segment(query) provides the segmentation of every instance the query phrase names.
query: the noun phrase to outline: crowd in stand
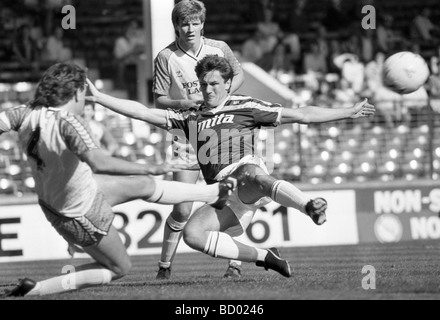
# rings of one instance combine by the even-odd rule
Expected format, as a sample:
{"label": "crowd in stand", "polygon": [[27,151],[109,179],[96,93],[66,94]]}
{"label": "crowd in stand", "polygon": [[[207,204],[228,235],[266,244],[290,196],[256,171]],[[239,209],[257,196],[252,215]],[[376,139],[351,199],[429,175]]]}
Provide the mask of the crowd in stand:
{"label": "crowd in stand", "polygon": [[64,30],[59,26],[54,26],[49,30],[45,30],[37,17],[33,16],[24,16],[19,19],[13,19],[11,24],[4,23],[0,25],[0,29],[2,35],[0,61],[4,63],[17,62],[23,67],[28,67],[32,69],[37,69],[44,68],[49,65],[58,62],[71,60],[72,56],[72,51],[65,42],[64,35]]}
{"label": "crowd in stand", "polygon": [[[314,13],[308,6],[309,0],[295,0],[291,12],[278,8],[279,1],[269,0],[255,0],[242,17],[255,25],[255,34],[242,44],[237,53],[241,60],[253,62],[299,93],[308,91],[306,103],[337,108],[349,106],[361,97],[369,97],[379,110],[372,122],[364,121],[365,126],[372,127],[378,122],[393,129],[399,123],[412,123],[420,108],[426,107],[429,92],[433,109],[440,113],[440,34],[439,13],[432,8],[421,7],[414,15],[408,28],[403,30],[396,27],[393,15],[378,11],[375,29],[363,29],[361,10],[357,8],[345,8],[340,6],[351,1],[328,0],[329,5],[319,20],[310,18]],[[73,52],[65,40],[65,30],[40,20],[37,15],[23,16],[18,20],[8,19],[7,11],[0,10],[0,63],[14,62],[32,69],[44,70],[44,66],[71,59]],[[427,86],[410,95],[401,96],[386,88],[382,83],[382,71],[384,60],[393,53],[404,50],[419,52],[429,63],[431,76]],[[121,33],[113,39],[113,49],[109,53],[114,59],[115,88],[127,89],[130,98],[136,98],[135,83],[137,58],[144,53],[145,39],[140,23],[134,21],[130,23],[121,23]],[[110,153],[119,154],[115,143],[108,143]],[[106,138],[103,127],[99,126],[97,135]],[[373,1],[362,0],[366,5]]]}
{"label": "crowd in stand", "polygon": [[[252,14],[255,18],[255,34],[244,42],[239,52],[243,61],[253,62],[294,89],[307,87],[312,93],[312,97],[316,102],[331,103],[335,107],[350,105],[360,97],[367,97],[375,101],[387,125],[392,127],[396,120],[411,121],[410,115],[406,119],[396,119],[396,114],[411,115],[410,112],[394,112],[399,109],[410,107],[416,109],[426,106],[428,94],[426,89],[430,90],[434,86],[431,92],[438,95],[438,64],[440,53],[440,25],[437,19],[433,19],[433,9],[429,7],[419,7],[406,31],[395,27],[393,16],[382,11],[376,13],[377,18],[373,29],[364,29],[361,22],[363,17],[359,15],[362,11],[356,7],[343,8],[347,3],[340,0],[329,0],[329,4],[324,16],[318,21],[311,23],[307,0],[296,0],[291,12],[286,12],[277,7],[277,2],[270,0],[259,0]],[[424,88],[410,95],[401,96],[383,86],[381,74],[384,60],[388,56],[399,51],[411,51],[421,54],[430,64],[432,76],[430,87]],[[366,4],[374,5],[374,1],[362,1]]]}
{"label": "crowd in stand", "polygon": [[[76,58],[86,58],[83,56],[74,56],[75,43],[80,41],[79,45],[82,46],[81,38],[76,31],[65,30],[62,26],[60,12],[42,8],[35,11],[29,11],[24,10],[22,15],[8,8],[0,8],[0,70],[3,71],[3,67],[13,70],[28,70],[33,75],[32,79],[38,79],[42,72],[54,63],[70,61]],[[125,21],[125,19],[114,24],[120,26],[121,31],[109,40],[113,42],[113,48],[107,53],[113,62],[112,66],[114,78],[114,88],[126,90],[130,98],[136,99],[136,75],[137,60],[145,51],[145,34],[138,20]],[[29,79],[15,79],[16,82],[23,81]]]}

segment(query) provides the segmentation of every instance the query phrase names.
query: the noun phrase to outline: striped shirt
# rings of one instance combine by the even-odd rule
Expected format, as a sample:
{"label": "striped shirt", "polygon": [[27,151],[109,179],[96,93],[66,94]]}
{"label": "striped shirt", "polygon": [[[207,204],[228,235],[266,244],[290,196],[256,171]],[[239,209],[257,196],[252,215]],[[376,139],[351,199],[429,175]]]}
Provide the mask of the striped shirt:
{"label": "striped shirt", "polygon": [[182,99],[197,101],[203,99],[198,79],[195,72],[195,68],[198,62],[207,55],[215,55],[226,58],[230,63],[235,76],[241,71],[241,66],[230,48],[225,42],[202,38],[201,45],[196,55],[193,55],[180,47],[177,41],[171,44],[160,52],[155,60],[154,65],[153,92],[157,94],[168,97],[175,100]]}
{"label": "striped shirt", "polygon": [[61,111],[55,108],[37,108],[33,109],[25,105],[22,105],[0,113],[0,134],[11,131],[18,132],[20,143],[28,158],[34,179],[36,192],[40,200],[48,205],[61,214],[72,218],[84,215],[90,209],[97,191],[97,185],[92,176],[92,170],[88,165],[80,160],[82,155],[86,152],[98,148],[98,144],[92,137],[90,130],[81,118],[65,111]]}
{"label": "striped shirt", "polygon": [[222,104],[214,109],[206,110],[201,109],[197,111],[193,110],[181,111],[168,110],[168,129],[176,136],[185,136],[197,152],[197,160],[207,183],[214,183],[218,173],[226,167],[249,155],[254,155],[255,135],[255,130],[264,127],[270,126],[274,127],[280,125],[282,108],[279,104],[272,104],[247,96],[234,95],[230,97]]}

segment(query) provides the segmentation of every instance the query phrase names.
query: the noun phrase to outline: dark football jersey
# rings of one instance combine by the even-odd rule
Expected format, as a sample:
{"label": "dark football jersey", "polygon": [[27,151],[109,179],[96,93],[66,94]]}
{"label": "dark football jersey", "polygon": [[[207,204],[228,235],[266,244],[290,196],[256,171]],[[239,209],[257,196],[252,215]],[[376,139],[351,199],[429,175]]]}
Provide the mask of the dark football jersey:
{"label": "dark football jersey", "polygon": [[274,127],[280,125],[282,107],[278,104],[272,104],[247,96],[240,96],[236,95],[230,97],[221,105],[212,110],[202,109],[198,110],[180,111],[168,110],[169,122],[169,129],[176,135],[185,136],[197,152],[198,162],[207,183],[214,183],[218,173],[226,167],[237,162],[247,155],[254,155],[255,138],[255,130],[265,126],[270,126]]}

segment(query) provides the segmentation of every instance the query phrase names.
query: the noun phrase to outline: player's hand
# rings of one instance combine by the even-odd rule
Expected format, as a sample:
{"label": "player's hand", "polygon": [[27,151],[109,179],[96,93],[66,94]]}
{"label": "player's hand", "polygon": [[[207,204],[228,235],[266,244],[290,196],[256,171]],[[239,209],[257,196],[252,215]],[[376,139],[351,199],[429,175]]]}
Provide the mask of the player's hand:
{"label": "player's hand", "polygon": [[353,108],[354,110],[353,115],[350,117],[354,119],[364,117],[373,116],[375,113],[375,106],[368,103],[368,99],[364,99],[364,100],[355,104]]}
{"label": "player's hand", "polygon": [[93,96],[87,96],[84,98],[88,101],[95,102],[97,101],[97,96],[100,92],[99,91],[92,82],[87,77],[86,81],[88,85],[89,90],[92,95]]}

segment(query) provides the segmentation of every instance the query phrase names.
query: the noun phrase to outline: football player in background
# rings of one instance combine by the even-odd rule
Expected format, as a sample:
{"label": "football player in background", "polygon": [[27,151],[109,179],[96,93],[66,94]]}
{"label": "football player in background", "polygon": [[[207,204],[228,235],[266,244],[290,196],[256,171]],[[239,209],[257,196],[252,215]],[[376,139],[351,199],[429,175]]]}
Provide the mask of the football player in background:
{"label": "football player in background", "polygon": [[[202,2],[195,0],[182,0],[175,5],[172,12],[172,22],[175,30],[176,40],[161,51],[155,59],[154,68],[154,81],[153,88],[156,108],[162,109],[187,110],[193,108],[198,109],[203,101],[200,85],[195,70],[197,62],[208,54],[213,54],[224,57],[228,60],[233,69],[233,77],[231,87],[231,92],[237,90],[244,81],[244,75],[240,65],[229,46],[225,42],[213,40],[203,37],[206,14],[206,8]],[[192,211],[193,203],[186,203],[176,204],[167,219],[165,224],[161,255],[157,279],[169,279],[171,275],[171,265],[174,259],[178,245],[182,235],[182,231]],[[173,141],[173,155],[177,163],[192,164],[195,169],[174,173],[174,180],[187,183],[194,183],[198,181],[200,171],[197,165],[197,158],[193,149],[184,137],[174,136]],[[230,261],[225,277],[239,278],[241,274],[241,261]]]}
{"label": "football player in background", "polygon": [[27,278],[22,279],[13,289],[6,292],[4,296],[44,295],[79,289],[95,285],[105,284],[125,276],[132,266],[129,257],[118,233],[112,225],[114,217],[112,206],[136,199],[165,204],[173,204],[186,201],[203,201],[221,208],[234,187],[234,181],[229,180],[213,186],[200,186],[153,179],[150,175],[158,175],[179,170],[181,165],[177,166],[134,163],[112,157],[100,148],[81,117],[84,107],[87,85],[85,71],[74,64],[60,63],[49,68],[42,77],[37,86],[34,100],[28,104],[9,109],[0,113],[0,134],[11,131],[17,131],[20,142],[29,160],[35,182],[35,188],[40,206],[49,222],[68,243],[79,246],[95,260],[95,262],[77,267],[75,272],[67,275],[76,278],[66,287],[66,275],[60,276],[37,282]]}
{"label": "football player in background", "polygon": [[263,126],[273,126],[296,123],[307,124],[374,116],[375,108],[365,100],[357,103],[352,107],[336,109],[310,106],[295,108],[268,103],[248,96],[238,96],[230,95],[233,76],[233,70],[227,59],[209,54],[198,62],[196,70],[204,100],[203,104],[198,110],[192,109],[184,111],[149,109],[137,102],[115,98],[99,92],[89,81],[93,100],[114,111],[132,118],[144,121],[169,131],[176,130],[185,135],[197,150],[198,163],[208,185],[229,176],[236,177],[239,185],[223,209],[216,209],[205,205],[194,212],[183,230],[183,239],[189,247],[214,257],[252,262],[259,266],[276,271],[286,277],[291,277],[291,269],[289,263],[281,257],[277,248],[263,249],[244,244],[233,237],[243,234],[250,224],[257,209],[273,200],[283,206],[297,209],[310,216],[315,224],[322,225],[326,220],[327,202],[321,198],[311,199],[305,194],[289,182],[272,177],[265,166],[263,159],[256,155],[254,145],[255,130]]}

